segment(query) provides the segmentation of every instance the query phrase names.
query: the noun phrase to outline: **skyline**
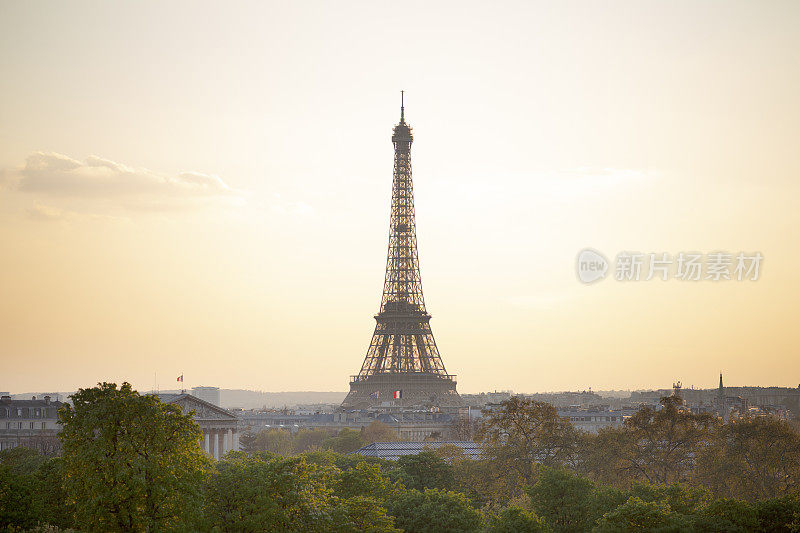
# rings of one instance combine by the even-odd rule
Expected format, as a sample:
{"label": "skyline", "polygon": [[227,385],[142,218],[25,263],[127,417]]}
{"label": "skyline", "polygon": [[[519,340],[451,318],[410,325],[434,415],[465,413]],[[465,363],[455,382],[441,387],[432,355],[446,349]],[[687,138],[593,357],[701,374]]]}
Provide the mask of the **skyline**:
{"label": "skyline", "polygon": [[[791,237],[800,224],[800,127],[798,3],[776,2],[770,10],[750,3],[616,2],[616,10],[588,4],[410,4],[403,12],[384,5],[201,4],[10,3],[0,7],[0,134],[0,244],[6,252],[0,271],[0,391],[74,390],[101,381],[128,381],[141,390],[151,389],[154,376],[186,375],[187,384],[249,389],[343,391],[365,357],[383,282],[392,174],[391,133],[404,89],[406,118],[414,129],[413,167],[421,274],[440,352],[463,393],[509,389],[519,392],[664,388],[675,381],[712,389],[723,370],[726,385],[799,385],[798,252]],[[613,257],[617,252],[760,252],[764,257],[762,276],[756,282],[603,281],[587,287],[575,279],[574,258],[587,246]]]}

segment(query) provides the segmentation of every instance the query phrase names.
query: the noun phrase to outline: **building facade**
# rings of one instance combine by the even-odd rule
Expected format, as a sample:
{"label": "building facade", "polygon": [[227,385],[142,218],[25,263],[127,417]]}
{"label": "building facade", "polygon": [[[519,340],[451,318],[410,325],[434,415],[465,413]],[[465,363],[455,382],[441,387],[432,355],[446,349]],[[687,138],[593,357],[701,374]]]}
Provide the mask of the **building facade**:
{"label": "building facade", "polygon": [[47,396],[40,398],[33,397],[29,400],[13,400],[9,395],[0,397],[0,450],[15,448],[21,446],[36,449],[46,455],[53,455],[59,453],[61,448],[57,435],[61,428],[58,422],[58,409],[64,404]]}
{"label": "building facade", "polygon": [[202,449],[216,459],[220,459],[227,451],[239,451],[239,429],[238,418],[230,412],[211,403],[189,394],[182,393],[180,394],[157,394],[163,403],[178,405],[184,413],[194,411],[193,418],[203,431],[203,436],[199,442]]}

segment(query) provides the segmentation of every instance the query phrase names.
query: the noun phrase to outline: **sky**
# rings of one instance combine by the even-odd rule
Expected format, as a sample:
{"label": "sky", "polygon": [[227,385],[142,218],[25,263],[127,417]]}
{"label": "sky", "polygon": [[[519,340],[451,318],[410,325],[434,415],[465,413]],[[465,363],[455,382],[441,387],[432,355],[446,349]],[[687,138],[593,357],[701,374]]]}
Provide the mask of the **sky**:
{"label": "sky", "polygon": [[[179,374],[186,385],[265,390],[347,390],[348,378],[360,370],[372,333],[384,277],[392,171],[391,129],[399,120],[400,90],[405,90],[406,118],[415,130],[412,156],[422,280],[434,334],[448,372],[457,375],[460,392],[665,388],[680,379],[685,387],[714,387],[722,370],[726,384],[799,386],[800,380],[799,276],[800,182],[800,3],[790,1],[428,2],[34,2],[0,1],[0,391],[73,390],[103,381],[128,381],[141,390],[174,388]],[[757,281],[616,281],[613,259],[621,253],[759,252],[764,256]],[[587,286],[576,278],[576,256],[590,246],[613,262],[608,278]]]}

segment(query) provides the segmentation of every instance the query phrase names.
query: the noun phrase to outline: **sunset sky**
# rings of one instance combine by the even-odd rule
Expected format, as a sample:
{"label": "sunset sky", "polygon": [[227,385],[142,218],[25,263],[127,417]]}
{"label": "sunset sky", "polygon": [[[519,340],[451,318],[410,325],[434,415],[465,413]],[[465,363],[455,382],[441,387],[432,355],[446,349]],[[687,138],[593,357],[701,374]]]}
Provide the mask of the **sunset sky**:
{"label": "sunset sky", "polygon": [[[391,128],[399,119],[400,89],[406,90],[406,117],[415,130],[412,152],[422,279],[432,327],[445,364],[463,392],[509,389],[519,392],[666,387],[678,379],[686,386],[713,387],[723,370],[727,384],[799,386],[800,380],[800,3],[792,1],[590,2],[42,2],[2,1],[0,13],[0,391],[72,390],[102,381],[129,381],[139,389],[174,387],[176,375],[185,374],[185,384],[268,390],[342,390],[360,368],[373,330],[384,276],[392,170]],[[587,246],[612,258],[619,252],[761,252],[765,258],[758,282],[603,281],[585,286],[576,279],[574,259]]]}

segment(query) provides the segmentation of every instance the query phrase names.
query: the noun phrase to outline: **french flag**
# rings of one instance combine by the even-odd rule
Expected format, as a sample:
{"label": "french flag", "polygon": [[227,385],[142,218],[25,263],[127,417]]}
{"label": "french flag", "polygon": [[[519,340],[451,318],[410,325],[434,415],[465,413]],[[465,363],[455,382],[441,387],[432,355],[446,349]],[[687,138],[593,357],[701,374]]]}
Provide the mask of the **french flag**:
{"label": "french flag", "polygon": [[402,399],[402,390],[396,390],[395,392],[394,390],[393,397],[395,399]]}
{"label": "french flag", "polygon": [[181,375],[177,378],[177,382],[183,382],[184,380],[183,375]]}

